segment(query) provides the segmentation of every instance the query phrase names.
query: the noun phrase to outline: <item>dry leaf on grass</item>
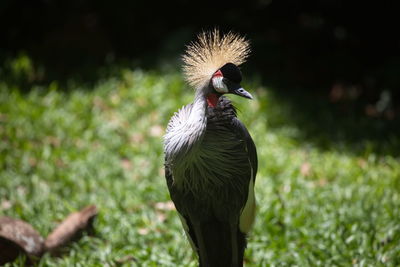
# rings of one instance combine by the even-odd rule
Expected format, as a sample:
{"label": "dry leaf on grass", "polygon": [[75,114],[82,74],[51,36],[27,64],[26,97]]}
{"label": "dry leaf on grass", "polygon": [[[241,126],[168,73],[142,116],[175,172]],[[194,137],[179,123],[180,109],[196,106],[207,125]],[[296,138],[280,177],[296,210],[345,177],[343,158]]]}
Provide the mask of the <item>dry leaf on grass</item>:
{"label": "dry leaf on grass", "polygon": [[147,228],[139,228],[138,231],[139,234],[142,235],[146,235],[151,231]]}
{"label": "dry leaf on grass", "polygon": [[151,127],[149,131],[150,136],[155,137],[161,137],[164,133],[164,128],[160,125],[155,125]]}
{"label": "dry leaf on grass", "polygon": [[308,176],[311,174],[311,164],[307,162],[306,162],[302,164],[300,168],[300,172],[302,175],[307,177]]}
{"label": "dry leaf on grass", "polygon": [[175,208],[174,203],[172,201],[168,201],[166,202],[159,202],[155,203],[155,208],[159,210],[174,210]]}
{"label": "dry leaf on grass", "polygon": [[49,235],[45,241],[39,233],[29,224],[24,221],[4,216],[5,217],[0,217],[0,266],[6,263],[14,260],[21,254],[26,254],[30,260],[39,258],[43,253],[48,251],[53,252],[64,246],[70,241],[81,236],[83,231],[91,230],[93,221],[98,212],[95,205],[90,205],[78,212],[75,212],[71,214]]}
{"label": "dry leaf on grass", "polygon": [[43,253],[43,249],[44,241],[41,235],[29,224],[21,220],[15,219],[5,216],[0,218],[0,265],[4,264],[15,259],[21,253],[25,254],[29,257],[39,257]]}
{"label": "dry leaf on grass", "polygon": [[45,242],[45,247],[47,251],[54,251],[61,247],[65,245],[70,241],[76,238],[81,234],[83,230],[87,230],[91,228],[94,217],[97,215],[97,209],[95,205],[90,205],[80,211],[72,213],[59,225],[53,231],[47,238]]}

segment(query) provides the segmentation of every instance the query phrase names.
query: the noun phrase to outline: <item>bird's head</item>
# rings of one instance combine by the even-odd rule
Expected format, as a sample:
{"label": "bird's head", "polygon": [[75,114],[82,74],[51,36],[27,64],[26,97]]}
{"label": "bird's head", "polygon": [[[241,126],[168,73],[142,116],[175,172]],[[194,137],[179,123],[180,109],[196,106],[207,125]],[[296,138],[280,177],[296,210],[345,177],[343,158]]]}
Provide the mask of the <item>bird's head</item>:
{"label": "bird's head", "polygon": [[231,63],[227,63],[224,65],[214,73],[211,79],[211,86],[215,93],[220,95],[227,94],[234,94],[249,99],[253,99],[251,94],[241,87],[240,82],[242,81],[242,77],[240,69],[235,64]]}
{"label": "bird's head", "polygon": [[235,94],[247,98],[252,99],[252,95],[242,88],[240,84],[242,77],[241,72],[238,66],[244,63],[250,52],[249,42],[243,37],[237,34],[230,32],[228,34],[222,35],[217,28],[212,31],[206,31],[199,34],[197,40],[193,42],[187,47],[186,52],[183,56],[183,60],[184,64],[183,68],[186,80],[198,91],[206,93],[209,106],[215,106],[220,96],[224,94]]}

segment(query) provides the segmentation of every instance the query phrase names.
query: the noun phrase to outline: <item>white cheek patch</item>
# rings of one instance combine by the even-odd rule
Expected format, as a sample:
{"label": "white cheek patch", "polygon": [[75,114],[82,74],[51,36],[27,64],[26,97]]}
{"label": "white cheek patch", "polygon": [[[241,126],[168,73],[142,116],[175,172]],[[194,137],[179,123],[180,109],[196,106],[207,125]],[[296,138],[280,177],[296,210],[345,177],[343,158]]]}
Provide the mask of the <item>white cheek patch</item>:
{"label": "white cheek patch", "polygon": [[226,85],[223,81],[223,77],[221,76],[217,76],[212,78],[212,83],[215,90],[220,93],[227,93],[228,91],[228,89]]}

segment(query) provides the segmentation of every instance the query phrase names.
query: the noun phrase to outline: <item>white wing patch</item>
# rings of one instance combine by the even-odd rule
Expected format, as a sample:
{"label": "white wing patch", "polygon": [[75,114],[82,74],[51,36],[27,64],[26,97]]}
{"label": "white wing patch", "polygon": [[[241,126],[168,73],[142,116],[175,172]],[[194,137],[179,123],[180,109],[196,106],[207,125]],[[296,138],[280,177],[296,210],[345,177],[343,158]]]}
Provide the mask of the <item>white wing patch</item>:
{"label": "white wing patch", "polygon": [[186,235],[194,252],[197,252],[197,249],[193,241],[190,236],[189,232],[189,228],[184,217],[178,212],[177,212],[181,221],[183,227]]}
{"label": "white wing patch", "polygon": [[251,179],[249,183],[248,193],[248,197],[245,205],[240,216],[239,227],[241,232],[244,233],[248,233],[251,229],[254,222],[256,209],[256,201],[254,191],[254,184],[253,169],[252,167],[251,174]]}

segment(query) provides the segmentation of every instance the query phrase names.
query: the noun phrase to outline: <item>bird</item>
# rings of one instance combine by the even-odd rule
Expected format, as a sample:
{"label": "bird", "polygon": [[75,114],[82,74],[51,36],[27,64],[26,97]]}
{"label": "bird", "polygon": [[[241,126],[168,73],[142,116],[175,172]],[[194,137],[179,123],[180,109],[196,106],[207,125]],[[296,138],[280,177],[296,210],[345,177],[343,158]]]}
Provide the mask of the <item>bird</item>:
{"label": "bird", "polygon": [[223,34],[217,29],[200,32],[195,40],[188,44],[182,58],[184,76],[187,82],[196,91],[193,102],[184,106],[172,116],[168,123],[164,137],[165,174],[168,190],[189,241],[198,258],[200,267],[243,267],[244,253],[247,243],[247,236],[253,225],[256,209],[254,187],[258,165],[256,147],[247,129],[237,117],[237,111],[226,95],[231,94],[253,100],[252,95],[241,87],[242,75],[239,66],[246,61],[250,53],[250,43],[245,37],[232,31]]}

